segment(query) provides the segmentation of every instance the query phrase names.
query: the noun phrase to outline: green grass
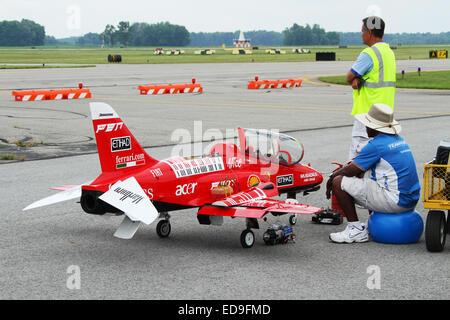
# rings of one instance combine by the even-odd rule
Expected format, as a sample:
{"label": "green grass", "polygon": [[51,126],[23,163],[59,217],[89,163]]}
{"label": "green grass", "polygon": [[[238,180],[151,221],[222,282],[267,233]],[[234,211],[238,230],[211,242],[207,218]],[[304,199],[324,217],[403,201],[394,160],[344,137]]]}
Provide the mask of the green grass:
{"label": "green grass", "polygon": [[[401,73],[397,73],[397,88],[407,88],[430,89],[450,89],[450,71],[422,71],[420,77],[418,72],[406,72],[403,79]],[[346,81],[346,75],[340,76],[332,76],[320,77],[319,80],[325,82],[344,85],[349,85]]]}
{"label": "green grass", "polygon": [[[108,64],[107,58],[108,54],[122,55],[122,64],[148,64],[195,63],[264,62],[300,62],[315,61],[315,52],[336,52],[336,59],[342,61],[354,61],[365,46],[350,46],[346,48],[340,48],[334,46],[311,47],[307,46],[282,47],[287,52],[283,55],[271,55],[264,52],[271,47],[262,47],[258,50],[254,50],[252,55],[232,55],[230,51],[226,51],[221,48],[209,48],[217,51],[212,55],[195,55],[194,51],[199,48],[163,48],[166,49],[183,49],[186,53],[180,56],[154,55],[154,47],[148,48],[93,48],[69,47],[58,48],[52,47],[22,48],[0,48],[0,63],[45,64],[53,63],[68,64]],[[450,45],[419,45],[415,46],[400,46],[394,51],[398,60],[417,59],[429,59],[429,50],[441,49],[450,51]],[[298,54],[292,53],[292,48],[309,48],[312,54]]]}
{"label": "green grass", "polygon": [[15,160],[24,161],[26,158],[26,156],[21,156],[19,157],[13,154],[3,154],[0,156],[0,160]]}
{"label": "green grass", "polygon": [[52,66],[47,65],[43,66],[44,65],[0,65],[0,70],[11,69],[40,69],[67,68],[82,68],[95,67],[95,65],[72,65],[62,66],[50,65]]}

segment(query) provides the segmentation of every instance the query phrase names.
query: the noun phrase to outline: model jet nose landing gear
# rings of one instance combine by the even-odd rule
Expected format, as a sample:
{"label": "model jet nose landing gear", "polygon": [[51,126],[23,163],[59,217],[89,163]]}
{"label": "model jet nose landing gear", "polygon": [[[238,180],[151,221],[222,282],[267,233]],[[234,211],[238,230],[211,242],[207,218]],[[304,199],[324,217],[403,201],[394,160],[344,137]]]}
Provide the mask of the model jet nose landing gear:
{"label": "model jet nose landing gear", "polygon": [[157,233],[159,237],[164,238],[168,237],[171,231],[171,226],[169,221],[165,220],[160,220],[157,226]]}
{"label": "model jet nose landing gear", "polygon": [[158,222],[156,229],[158,236],[162,238],[167,238],[170,234],[171,230],[171,226],[170,221],[169,222],[170,216],[166,213],[160,213],[160,217],[164,218]]}

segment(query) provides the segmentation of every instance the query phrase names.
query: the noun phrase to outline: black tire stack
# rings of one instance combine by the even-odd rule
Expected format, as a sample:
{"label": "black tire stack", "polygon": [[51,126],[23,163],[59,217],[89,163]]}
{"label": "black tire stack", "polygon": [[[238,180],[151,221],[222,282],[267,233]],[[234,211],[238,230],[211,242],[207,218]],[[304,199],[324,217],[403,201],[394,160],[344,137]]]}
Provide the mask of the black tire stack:
{"label": "black tire stack", "polygon": [[112,54],[108,55],[108,62],[111,63],[121,63],[122,61],[122,56],[120,55],[110,55]]}

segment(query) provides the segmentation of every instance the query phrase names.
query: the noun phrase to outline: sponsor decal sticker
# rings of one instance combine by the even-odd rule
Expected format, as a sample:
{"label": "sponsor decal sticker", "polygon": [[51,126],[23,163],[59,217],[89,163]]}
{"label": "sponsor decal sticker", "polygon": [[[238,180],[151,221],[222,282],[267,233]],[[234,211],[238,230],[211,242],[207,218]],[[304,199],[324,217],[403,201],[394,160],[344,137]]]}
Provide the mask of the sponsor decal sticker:
{"label": "sponsor decal sticker", "polygon": [[225,170],[222,157],[214,157],[212,158],[203,158],[187,160],[172,159],[164,160],[163,162],[169,165],[174,172],[177,178],[182,178],[190,176],[208,173],[221,171]]}
{"label": "sponsor decal sticker", "polygon": [[124,137],[114,138],[111,139],[111,152],[115,152],[127,150],[131,150],[131,138],[129,135],[128,137]]}
{"label": "sponsor decal sticker", "polygon": [[228,168],[230,169],[237,168],[241,168],[243,163],[242,159],[235,157],[233,157],[228,160]]}
{"label": "sponsor decal sticker", "polygon": [[229,180],[224,180],[212,183],[211,190],[212,190],[219,187],[225,187],[229,186],[230,187],[234,187],[236,182],[236,180],[235,179],[231,179]]}
{"label": "sponsor decal sticker", "polygon": [[118,131],[118,130],[123,128],[124,123],[122,122],[118,122],[116,123],[102,124],[97,126],[96,134],[103,131],[106,132],[113,132]]}
{"label": "sponsor decal sticker", "polygon": [[100,112],[99,117],[112,117],[113,115],[113,113],[101,113]]}
{"label": "sponsor decal sticker", "polygon": [[163,174],[160,168],[156,168],[158,169],[151,169],[150,172],[153,176],[153,177],[157,178],[163,176]]}
{"label": "sponsor decal sticker", "polygon": [[116,169],[120,169],[137,166],[144,165],[145,165],[145,158],[144,154],[140,154],[136,155],[132,154],[133,155],[122,157],[116,157]]}
{"label": "sponsor decal sticker", "polygon": [[133,204],[136,204],[140,202],[143,198],[142,196],[131,191],[125,189],[125,188],[118,187],[114,189],[114,193],[115,192],[123,196],[119,199],[122,202],[129,198],[131,199]]}
{"label": "sponsor decal sticker", "polygon": [[198,184],[199,183],[190,183],[188,184],[183,185],[179,185],[175,188],[177,188],[176,192],[176,196],[187,195],[189,195],[195,193],[195,189]]}
{"label": "sponsor decal sticker", "polygon": [[248,181],[247,183],[248,187],[253,187],[259,184],[261,181],[259,177],[255,175],[251,175],[250,177],[249,175]]}
{"label": "sponsor decal sticker", "polygon": [[290,186],[294,184],[294,178],[293,174],[291,174],[287,175],[277,176],[277,187]]}
{"label": "sponsor decal sticker", "polygon": [[315,181],[317,176],[318,176],[318,173],[313,172],[313,173],[302,174],[300,175],[300,179],[303,179],[304,182],[308,182]]}
{"label": "sponsor decal sticker", "polygon": [[147,189],[143,189],[146,194],[149,198],[151,200],[153,200],[154,196],[154,192],[153,188],[149,188]]}

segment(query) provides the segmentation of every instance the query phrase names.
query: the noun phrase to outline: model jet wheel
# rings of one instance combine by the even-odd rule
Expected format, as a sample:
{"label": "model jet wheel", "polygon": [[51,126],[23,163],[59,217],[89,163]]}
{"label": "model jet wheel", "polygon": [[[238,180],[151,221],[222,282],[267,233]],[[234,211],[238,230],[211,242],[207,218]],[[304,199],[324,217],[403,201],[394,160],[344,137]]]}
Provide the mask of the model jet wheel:
{"label": "model jet wheel", "polygon": [[297,216],[295,215],[291,215],[289,218],[289,222],[291,226],[292,226],[296,225],[297,221]]}
{"label": "model jet wheel", "polygon": [[243,231],[241,235],[241,244],[243,248],[250,248],[254,245],[255,239],[254,233],[249,229],[247,229]]}
{"label": "model jet wheel", "polygon": [[171,225],[169,221],[167,220],[162,220],[158,222],[156,230],[159,237],[164,238],[168,237],[171,231]]}

